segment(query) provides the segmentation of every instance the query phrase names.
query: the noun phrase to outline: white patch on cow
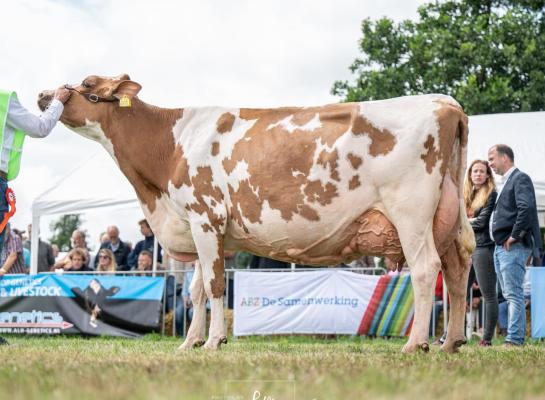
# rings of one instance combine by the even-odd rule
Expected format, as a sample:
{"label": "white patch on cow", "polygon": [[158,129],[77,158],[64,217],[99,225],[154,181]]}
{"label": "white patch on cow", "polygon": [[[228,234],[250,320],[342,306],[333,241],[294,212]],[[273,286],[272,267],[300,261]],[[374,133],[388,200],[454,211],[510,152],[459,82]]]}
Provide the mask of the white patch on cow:
{"label": "white patch on cow", "polygon": [[316,113],[312,119],[304,125],[300,126],[293,123],[293,114],[275,123],[270,124],[267,128],[268,131],[278,126],[282,128],[292,134],[295,130],[312,131],[322,126],[322,124],[317,113]]}
{"label": "white patch on cow", "polygon": [[178,252],[188,252],[192,253],[196,252],[195,246],[190,228],[188,214],[184,208],[180,207],[180,203],[173,202],[169,195],[162,194],[156,201],[156,209],[151,213],[146,204],[141,203],[144,214],[161,246],[167,250]]}
{"label": "white patch on cow", "polygon": [[99,122],[87,120],[85,126],[79,127],[70,127],[70,129],[84,137],[100,143],[107,151],[111,155],[115,162],[119,165],[114,153],[113,145],[110,139],[108,139],[101,127],[101,125]]}

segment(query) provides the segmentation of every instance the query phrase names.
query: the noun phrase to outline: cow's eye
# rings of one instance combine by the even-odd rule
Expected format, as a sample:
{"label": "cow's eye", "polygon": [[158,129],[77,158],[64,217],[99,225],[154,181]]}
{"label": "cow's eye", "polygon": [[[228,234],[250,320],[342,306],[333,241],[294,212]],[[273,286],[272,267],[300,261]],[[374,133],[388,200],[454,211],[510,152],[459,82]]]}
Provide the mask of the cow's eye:
{"label": "cow's eye", "polygon": [[89,89],[87,88],[91,88],[91,85],[85,81],[83,81],[82,84],[83,87]]}

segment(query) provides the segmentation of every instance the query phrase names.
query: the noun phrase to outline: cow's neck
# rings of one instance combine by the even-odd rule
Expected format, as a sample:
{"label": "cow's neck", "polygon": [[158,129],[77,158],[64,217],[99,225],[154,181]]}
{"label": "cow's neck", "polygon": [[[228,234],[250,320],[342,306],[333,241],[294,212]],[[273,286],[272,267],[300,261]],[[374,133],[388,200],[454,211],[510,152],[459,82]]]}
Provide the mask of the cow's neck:
{"label": "cow's neck", "polygon": [[173,133],[174,124],[183,116],[183,109],[166,109],[147,104],[137,99],[133,99],[132,108],[114,108],[104,124],[106,134],[112,142],[114,156],[120,168],[134,187],[139,198],[148,208],[152,213],[155,208],[156,199],[166,192],[171,171],[175,168],[175,143]]}

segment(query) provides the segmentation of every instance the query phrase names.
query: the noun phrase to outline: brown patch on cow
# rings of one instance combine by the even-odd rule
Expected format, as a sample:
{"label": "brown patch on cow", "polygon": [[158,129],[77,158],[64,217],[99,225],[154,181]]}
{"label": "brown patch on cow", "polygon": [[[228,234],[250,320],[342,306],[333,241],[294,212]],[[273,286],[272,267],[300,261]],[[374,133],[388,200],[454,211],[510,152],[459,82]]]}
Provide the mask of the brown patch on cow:
{"label": "brown patch on cow", "polygon": [[205,233],[211,231],[213,231],[213,229],[211,225],[207,223],[203,224],[202,223],[202,228]]}
{"label": "brown patch on cow", "polygon": [[354,175],[349,182],[349,190],[353,190],[360,186],[361,184],[360,180],[358,175]]}
{"label": "brown patch on cow", "polygon": [[214,275],[214,278],[210,280],[212,294],[214,298],[220,298],[223,296],[225,288],[224,265],[224,258],[223,237],[219,234],[217,234],[218,256],[214,261],[212,266]]}
{"label": "brown patch on cow", "polygon": [[317,202],[323,206],[327,205],[331,203],[333,198],[338,196],[337,187],[333,184],[328,182],[328,183],[324,185],[319,180],[315,180],[310,182],[305,186],[304,193],[306,194],[308,201],[313,202],[313,203]]}
{"label": "brown patch on cow", "polygon": [[363,159],[360,157],[352,153],[348,153],[347,158],[354,169],[357,170],[362,163],[363,163]]}
{"label": "brown patch on cow", "polygon": [[180,188],[184,184],[188,186],[191,184],[189,174],[189,169],[188,162],[184,155],[182,148],[177,144],[173,157],[174,161],[174,169],[171,180],[173,184],[176,188]]}
{"label": "brown patch on cow", "polygon": [[435,140],[432,135],[428,135],[426,142],[424,144],[424,148],[428,151],[420,156],[422,160],[424,160],[426,167],[426,171],[431,175],[432,171],[436,164],[439,156],[439,152],[436,149],[434,145]]}
{"label": "brown patch on cow", "polygon": [[338,154],[336,149],[331,152],[329,152],[324,149],[320,153],[317,160],[317,163],[327,168],[328,164],[330,168],[330,176],[332,180],[340,181],[338,170],[337,171],[338,165]]}
{"label": "brown patch on cow", "polygon": [[302,112],[297,113],[292,116],[291,121],[294,125],[301,126],[303,126],[310,122],[316,115],[316,112],[306,112],[302,111]]}
{"label": "brown patch on cow", "polygon": [[225,225],[225,216],[216,214],[213,209],[206,204],[204,197],[210,197],[219,203],[223,203],[223,194],[220,188],[213,184],[212,171],[210,167],[197,167],[197,174],[191,178],[191,182],[194,192],[195,202],[189,204],[189,208],[200,215],[207,214],[207,219],[217,233],[221,232],[221,228]]}
{"label": "brown patch on cow", "polygon": [[234,124],[236,117],[231,113],[227,112],[223,114],[222,114],[218,120],[217,123],[217,132],[221,134],[223,134],[231,131]]}
{"label": "brown patch on cow", "polygon": [[[241,109],[239,118],[246,120],[255,120],[254,124],[235,145],[231,156],[223,159],[222,164],[227,174],[231,174],[239,161],[244,161],[248,164],[249,184],[258,195],[253,195],[257,202],[244,204],[239,201],[240,211],[240,221],[248,216],[255,216],[255,207],[261,208],[265,200],[273,210],[278,210],[284,220],[290,221],[296,213],[309,220],[316,220],[317,213],[310,203],[329,204],[339,195],[336,185],[331,182],[322,182],[308,179],[313,166],[318,142],[333,148],[338,139],[350,130],[352,121],[358,116],[358,105],[345,103],[321,107],[264,109]],[[341,181],[338,169],[338,154],[335,148],[332,152],[322,152],[319,162],[330,167],[330,178],[334,181]],[[297,128],[291,132],[277,123],[289,117],[298,127],[307,123],[317,114],[322,125],[310,131]]]}
{"label": "brown patch on cow", "polygon": [[239,183],[239,187],[236,192],[231,185],[228,185],[230,199],[232,204],[230,210],[231,217],[246,233],[250,233],[244,223],[240,210],[244,210],[244,217],[252,223],[262,223],[261,218],[262,202],[255,194],[252,189],[248,180],[244,180]]}
{"label": "brown patch on cow", "polygon": [[459,164],[457,154],[454,154],[454,144],[458,135],[460,138],[460,145],[464,147],[467,143],[467,117],[461,108],[454,104],[440,100],[435,101],[442,106],[433,111],[436,116],[439,129],[438,132],[439,141],[438,146],[437,159],[441,161],[440,170],[441,176],[445,176],[447,169],[449,169],[453,180],[456,186],[462,183],[457,181],[460,174],[458,170]]}
{"label": "brown patch on cow", "polygon": [[[107,103],[100,103],[101,116],[96,119],[100,124],[107,137],[111,140],[114,150],[114,155],[119,164],[120,168],[133,186],[140,201],[153,213],[156,207],[156,200],[168,191],[168,183],[171,179],[179,185],[189,182],[187,171],[187,161],[184,157],[182,147],[176,146],[172,132],[175,123],[183,116],[183,109],[158,110],[134,97],[131,108],[123,108]],[[112,105],[110,110],[103,109]]]}
{"label": "brown patch on cow", "polygon": [[304,218],[310,221],[317,221],[321,220],[316,210],[307,205],[304,205],[300,207],[299,214]]}
{"label": "brown patch on cow", "polygon": [[376,157],[380,155],[386,155],[393,150],[397,142],[396,138],[388,129],[378,129],[367,119],[360,115],[355,120],[352,127],[352,130],[355,135],[366,135],[371,139],[371,143],[369,147],[369,153],[372,157]]}
{"label": "brown patch on cow", "polygon": [[218,155],[219,154],[220,146],[219,142],[213,142],[212,144],[211,151],[211,155],[214,156]]}

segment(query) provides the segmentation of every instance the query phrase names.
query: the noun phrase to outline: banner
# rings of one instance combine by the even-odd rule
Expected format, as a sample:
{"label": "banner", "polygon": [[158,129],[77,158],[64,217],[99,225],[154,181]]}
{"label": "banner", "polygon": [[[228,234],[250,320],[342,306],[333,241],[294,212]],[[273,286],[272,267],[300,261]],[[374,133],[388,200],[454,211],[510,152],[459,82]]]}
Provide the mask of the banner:
{"label": "banner", "polygon": [[406,336],[411,329],[414,312],[413,294],[409,275],[388,275],[380,276],[366,275],[338,269],[327,269],[318,271],[296,272],[272,272],[236,271],[235,279],[234,335],[239,336],[247,335],[284,334],[298,333],[309,334],[350,334],[388,336]]}
{"label": "banner", "polygon": [[0,280],[0,333],[37,334],[77,334],[137,337],[158,328],[164,288],[164,278],[102,275],[63,275],[40,274],[36,275],[9,275]]}
{"label": "banner", "polygon": [[531,310],[531,333],[533,338],[545,338],[545,267],[530,267],[530,278]]}

